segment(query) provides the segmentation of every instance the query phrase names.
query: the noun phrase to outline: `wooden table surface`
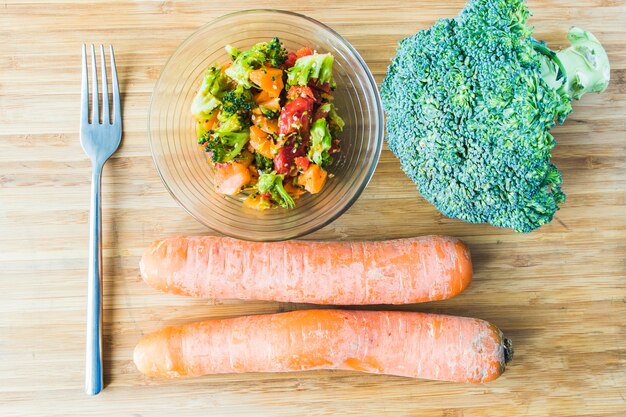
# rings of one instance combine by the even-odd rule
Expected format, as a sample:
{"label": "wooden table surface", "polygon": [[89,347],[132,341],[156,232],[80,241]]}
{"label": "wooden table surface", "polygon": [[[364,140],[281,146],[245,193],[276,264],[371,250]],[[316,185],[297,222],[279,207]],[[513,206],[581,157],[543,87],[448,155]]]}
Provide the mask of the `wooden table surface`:
{"label": "wooden table surface", "polygon": [[[132,364],[132,350],[141,335],[162,326],[205,319],[292,310],[306,306],[265,302],[213,302],[162,295],[145,286],[139,275],[138,261],[144,247],[155,238],[180,234],[212,234],[178,207],[160,182],[151,159],[147,135],[147,112],[152,88],[165,61],[181,41],[201,25],[225,13],[252,7],[289,9],[309,15],[336,29],[359,50],[380,83],[398,40],[433,24],[437,17],[454,17],[464,1],[265,1],[189,2],[153,1],[84,3],[80,1],[4,1],[0,5],[0,415],[5,416],[157,416],[223,415],[228,416],[626,416],[626,7],[623,1],[589,0],[576,5],[564,0],[529,0],[537,36],[556,46],[564,44],[567,30],[573,23],[592,31],[603,41],[612,62],[611,83],[605,94],[585,96],[564,125],[553,130],[558,144],[552,155],[561,170],[568,199],[552,223],[528,235],[483,225],[472,225],[444,218],[421,198],[391,153],[385,149],[374,178],[358,202],[338,220],[308,238],[315,239],[379,239],[438,233],[461,237],[472,247],[476,279],[466,292],[453,300],[401,307],[407,310],[443,312],[486,319],[500,327],[515,343],[515,359],[501,378],[486,385],[474,386],[344,372],[322,372],[212,376],[180,381],[147,380]],[[103,183],[104,321],[105,390],[95,399],[83,395],[84,347],[90,165],[79,144],[78,129],[81,43],[114,44],[123,93],[124,135],[122,146],[105,167]]]}

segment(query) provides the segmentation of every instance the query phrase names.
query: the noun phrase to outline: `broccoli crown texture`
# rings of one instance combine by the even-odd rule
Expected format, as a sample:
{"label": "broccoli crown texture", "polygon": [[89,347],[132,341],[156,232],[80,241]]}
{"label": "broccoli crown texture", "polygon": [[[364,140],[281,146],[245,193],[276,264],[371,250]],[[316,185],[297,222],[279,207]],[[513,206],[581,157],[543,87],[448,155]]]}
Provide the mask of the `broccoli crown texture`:
{"label": "broccoli crown texture", "polygon": [[240,85],[239,85],[234,89],[229,91],[223,95],[222,102],[222,110],[225,112],[230,114],[241,113],[245,114],[257,106],[253,99],[252,93],[247,89]]}
{"label": "broccoli crown texture", "polygon": [[561,175],[549,159],[555,142],[549,131],[557,121],[562,122],[571,111],[571,96],[542,79],[542,66],[547,58],[535,49],[530,29],[526,24],[529,13],[523,0],[471,0],[456,18],[439,20],[431,27],[401,41],[381,88],[381,93],[387,116],[387,139],[390,150],[398,157],[405,172],[417,185],[422,195],[445,215],[475,223],[488,223],[522,232],[528,232],[550,221],[565,197],[560,187]]}
{"label": "broccoli crown texture", "polygon": [[257,188],[260,193],[270,193],[274,201],[280,206],[286,208],[292,208],[295,206],[295,202],[283,186],[284,175],[272,174],[268,173],[264,173],[259,176]]}
{"label": "broccoli crown texture", "polygon": [[229,162],[237,157],[249,140],[249,131],[235,132],[214,130],[216,131],[207,131],[198,141],[198,143],[205,146],[205,152],[211,152],[211,160],[215,163],[220,163]]}
{"label": "broccoli crown texture", "polygon": [[207,117],[211,112],[222,104],[221,99],[227,89],[228,79],[221,73],[221,67],[217,66],[212,66],[205,72],[201,86],[192,103],[191,110],[193,115],[200,117]]}

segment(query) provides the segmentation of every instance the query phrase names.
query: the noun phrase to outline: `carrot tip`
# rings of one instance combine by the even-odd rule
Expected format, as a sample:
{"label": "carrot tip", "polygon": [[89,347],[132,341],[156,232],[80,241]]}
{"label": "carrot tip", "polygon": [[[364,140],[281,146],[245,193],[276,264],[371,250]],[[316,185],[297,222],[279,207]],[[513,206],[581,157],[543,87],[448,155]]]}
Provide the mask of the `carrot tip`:
{"label": "carrot tip", "polygon": [[514,353],[513,344],[511,339],[505,338],[504,339],[503,344],[504,350],[504,354],[505,364],[507,364],[512,360]]}

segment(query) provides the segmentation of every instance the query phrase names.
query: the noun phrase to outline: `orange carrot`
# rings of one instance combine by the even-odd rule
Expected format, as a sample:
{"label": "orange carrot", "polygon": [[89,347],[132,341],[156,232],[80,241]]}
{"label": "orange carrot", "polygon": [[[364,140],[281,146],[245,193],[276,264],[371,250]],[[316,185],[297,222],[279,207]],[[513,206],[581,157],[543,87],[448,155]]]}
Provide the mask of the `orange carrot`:
{"label": "orange carrot", "polygon": [[271,96],[266,92],[267,91],[261,90],[260,92],[255,95],[254,96],[254,101],[258,104],[268,101],[272,100],[275,98]]}
{"label": "orange carrot", "polygon": [[383,304],[405,304],[450,298],[462,292],[470,283],[472,276],[472,265],[469,250],[464,243],[451,237],[433,236],[383,241],[359,242],[315,242],[295,241],[273,242],[251,242],[222,237],[173,237],[155,241],[147,248],[140,262],[141,275],[147,284],[158,290],[175,294],[214,299],[238,299],[346,305]]}
{"label": "orange carrot", "polygon": [[236,162],[237,162],[245,166],[245,167],[249,167],[252,163],[254,160],[254,154],[246,149],[244,149],[236,158]]}
{"label": "orange carrot", "polygon": [[278,314],[250,316],[210,321],[164,328],[144,337],[135,348],[134,361],[138,369],[148,376],[173,378],[228,373],[259,372],[282,372],[327,369],[349,370],[455,382],[480,383],[491,381],[502,374],[513,353],[511,342],[494,326],[483,320],[432,314],[407,312],[328,310],[305,310]]}
{"label": "orange carrot", "polygon": [[257,70],[251,71],[248,78],[262,90],[272,97],[279,97],[284,87],[282,76],[282,70],[280,69],[269,67],[264,67]]}

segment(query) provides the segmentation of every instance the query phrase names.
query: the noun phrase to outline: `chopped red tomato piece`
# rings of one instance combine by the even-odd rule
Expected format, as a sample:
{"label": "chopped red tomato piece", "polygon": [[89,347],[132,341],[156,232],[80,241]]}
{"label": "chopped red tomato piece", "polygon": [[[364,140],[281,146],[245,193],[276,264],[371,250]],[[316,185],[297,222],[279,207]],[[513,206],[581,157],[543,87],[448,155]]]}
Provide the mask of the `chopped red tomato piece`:
{"label": "chopped red tomato piece", "polygon": [[292,86],[288,91],[286,96],[288,100],[294,100],[299,97],[308,98],[315,100],[316,98],[313,92],[310,87],[306,86]]}
{"label": "chopped red tomato piece", "polygon": [[308,97],[297,97],[297,98],[287,103],[281,111],[279,119],[278,133],[282,135],[287,135],[293,132],[299,131],[303,132],[308,131],[314,100]]}
{"label": "chopped red tomato piece", "polygon": [[310,162],[308,158],[305,156],[301,156],[294,158],[294,160],[295,164],[303,170],[306,171],[309,166]]}
{"label": "chopped red tomato piece", "polygon": [[313,53],[314,53],[312,49],[308,47],[304,47],[300,49],[295,53],[295,54],[297,58],[300,58],[306,56],[313,55]]}
{"label": "chopped red tomato piece", "polygon": [[285,61],[284,64],[283,64],[286,69],[293,67],[294,64],[298,57],[297,57],[295,53],[291,52],[289,52]]}
{"label": "chopped red tomato piece", "polygon": [[293,145],[293,140],[291,139],[286,142],[284,146],[279,149],[277,154],[274,157],[274,168],[278,174],[288,174],[291,170],[295,157]]}

